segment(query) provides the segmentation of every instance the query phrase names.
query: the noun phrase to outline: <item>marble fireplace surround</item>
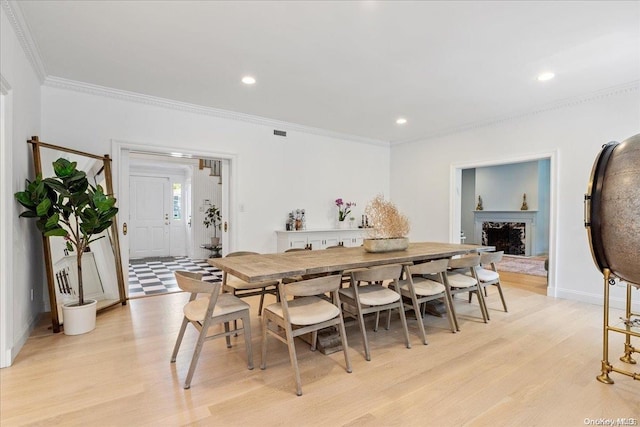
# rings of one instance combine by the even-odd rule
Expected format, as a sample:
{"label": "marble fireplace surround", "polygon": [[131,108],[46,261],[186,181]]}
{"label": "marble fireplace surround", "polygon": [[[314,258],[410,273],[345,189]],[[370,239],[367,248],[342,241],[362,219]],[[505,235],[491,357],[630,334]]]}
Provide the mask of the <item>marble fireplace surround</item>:
{"label": "marble fireplace surround", "polygon": [[474,241],[480,244],[482,240],[483,223],[487,222],[498,223],[525,223],[525,251],[524,256],[531,256],[534,243],[535,229],[536,224],[537,210],[515,211],[489,211],[483,210],[481,211],[474,211]]}

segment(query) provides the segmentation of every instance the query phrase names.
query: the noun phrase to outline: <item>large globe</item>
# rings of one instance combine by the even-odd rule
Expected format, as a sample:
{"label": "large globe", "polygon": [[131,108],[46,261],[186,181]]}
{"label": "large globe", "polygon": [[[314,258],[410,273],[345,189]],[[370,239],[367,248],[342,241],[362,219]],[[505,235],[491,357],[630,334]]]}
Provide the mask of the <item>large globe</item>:
{"label": "large globe", "polygon": [[634,284],[640,284],[640,134],[631,137],[620,143],[610,143],[604,146],[594,164],[587,197],[590,198],[589,221],[587,225],[593,257],[600,270],[607,268],[618,278]]}

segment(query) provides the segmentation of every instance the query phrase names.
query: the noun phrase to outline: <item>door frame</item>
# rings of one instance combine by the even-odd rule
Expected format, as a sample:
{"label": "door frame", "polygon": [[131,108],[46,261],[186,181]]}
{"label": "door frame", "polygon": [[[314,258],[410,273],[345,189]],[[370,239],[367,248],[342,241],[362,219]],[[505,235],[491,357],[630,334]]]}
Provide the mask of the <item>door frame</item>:
{"label": "door frame", "polygon": [[237,235],[232,225],[237,223],[236,196],[237,192],[238,160],[237,154],[203,149],[196,149],[171,146],[165,146],[151,145],[132,141],[113,139],[111,141],[113,160],[113,185],[118,201],[119,212],[118,217],[118,228],[123,271],[128,271],[129,257],[129,245],[128,236],[123,234],[123,225],[128,221],[129,215],[129,151],[135,151],[171,157],[202,158],[211,158],[222,159],[228,162],[228,176],[224,176],[223,184],[227,191],[222,192],[228,196],[223,198],[223,203],[228,199],[228,206],[223,206],[227,213],[222,219],[223,225],[226,221],[229,225],[228,231],[222,233],[223,256],[230,252],[234,251],[237,245]]}
{"label": "door frame", "polygon": [[452,163],[450,167],[450,233],[449,238],[450,242],[459,242],[461,226],[461,198],[462,170],[482,167],[486,167],[549,159],[550,163],[550,177],[549,228],[549,252],[547,296],[557,297],[556,281],[556,262],[555,264],[557,246],[558,194],[559,177],[558,172],[558,150],[548,151],[549,152],[534,153],[511,157],[503,158],[496,160],[475,161]]}

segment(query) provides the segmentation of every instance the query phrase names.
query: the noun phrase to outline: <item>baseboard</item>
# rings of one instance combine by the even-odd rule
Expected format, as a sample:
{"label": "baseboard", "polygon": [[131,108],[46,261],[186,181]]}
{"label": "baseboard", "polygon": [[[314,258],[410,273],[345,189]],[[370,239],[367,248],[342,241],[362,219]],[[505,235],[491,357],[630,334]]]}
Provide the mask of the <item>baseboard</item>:
{"label": "baseboard", "polygon": [[10,348],[11,353],[10,362],[8,366],[10,366],[13,362],[33,331],[39,323],[42,317],[43,313],[39,313],[34,317],[20,337],[15,341],[11,349]]}
{"label": "baseboard", "polygon": [[[603,306],[603,296],[600,294],[595,294],[577,291],[568,289],[556,288],[555,297],[583,302],[601,306]],[[615,309],[626,310],[626,300],[623,298],[610,296],[610,307]],[[640,292],[632,290],[632,295],[637,297],[634,301],[632,297],[632,304],[631,308],[633,312],[640,312],[640,299],[634,293],[640,295]]]}

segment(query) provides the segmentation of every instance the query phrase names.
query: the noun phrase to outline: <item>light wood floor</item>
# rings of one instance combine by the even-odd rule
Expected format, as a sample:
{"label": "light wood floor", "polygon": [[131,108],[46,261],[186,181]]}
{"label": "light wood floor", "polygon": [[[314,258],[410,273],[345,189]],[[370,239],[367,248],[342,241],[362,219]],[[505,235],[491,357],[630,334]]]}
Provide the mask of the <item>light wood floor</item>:
{"label": "light wood floor", "polygon": [[[238,337],[232,350],[226,348],[222,339],[206,343],[190,391],[182,388],[196,334],[190,327],[175,365],[168,362],[181,320],[181,308],[188,295],[172,294],[135,300],[98,316],[98,328],[89,334],[72,337],[47,332],[46,326],[34,332],[11,367],[1,370],[1,426],[30,425],[129,426],[133,425],[298,426],[314,425],[331,426],[400,425],[445,426],[584,426],[586,420],[633,417],[640,420],[640,382],[619,374],[610,374],[617,383],[607,386],[596,381],[601,359],[601,307],[547,297],[529,288],[544,288],[544,278],[509,274],[503,276],[509,312],[503,313],[495,290],[488,299],[492,321],[483,325],[476,302],[470,305],[462,297],[456,300],[462,332],[452,335],[444,318],[429,317],[426,322],[430,343],[426,347],[419,342],[416,320],[409,316],[412,349],[404,348],[396,314],[389,331],[371,332],[372,362],[365,362],[357,324],[351,323],[347,328],[354,373],[346,374],[342,352],[328,356],[311,352],[303,342],[298,343],[304,395],[297,398],[285,344],[270,340],[267,370],[259,370],[260,320],[253,309],[252,326],[256,370],[247,371],[242,337]],[[623,339],[612,337],[612,363],[634,371],[617,360]]]}

